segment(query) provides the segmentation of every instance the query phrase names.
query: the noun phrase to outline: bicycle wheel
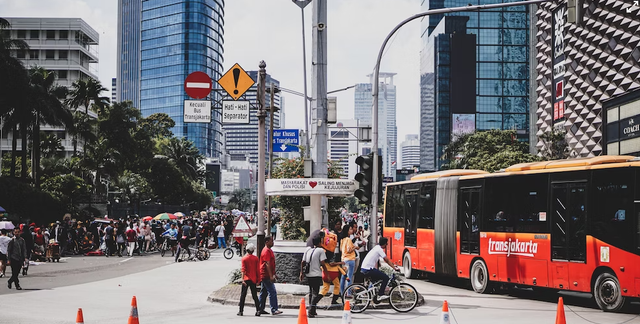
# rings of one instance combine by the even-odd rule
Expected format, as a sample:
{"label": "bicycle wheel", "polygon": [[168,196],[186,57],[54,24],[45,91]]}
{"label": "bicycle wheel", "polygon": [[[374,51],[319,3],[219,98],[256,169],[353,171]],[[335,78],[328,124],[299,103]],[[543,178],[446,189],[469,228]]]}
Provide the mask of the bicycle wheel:
{"label": "bicycle wheel", "polygon": [[178,260],[179,262],[188,261],[189,259],[189,253],[187,249],[183,248],[181,248],[180,255]]}
{"label": "bicycle wheel", "polygon": [[230,248],[226,248],[223,253],[224,257],[227,259],[231,259],[234,255],[234,251]]}
{"label": "bicycle wheel", "polygon": [[360,313],[364,312],[369,305],[371,301],[371,292],[366,289],[363,285],[357,284],[350,284],[345,290],[343,294],[343,298],[345,305],[347,301],[350,303],[351,311],[353,313]]}
{"label": "bicycle wheel", "polygon": [[398,312],[408,312],[412,310],[417,306],[418,300],[418,293],[416,289],[411,285],[407,283],[400,283],[390,291],[389,298],[389,302],[392,308]]}
{"label": "bicycle wheel", "polygon": [[167,242],[165,242],[161,245],[160,250],[161,257],[164,257],[165,253],[168,249],[168,247],[166,243]]}
{"label": "bicycle wheel", "polygon": [[208,260],[210,258],[210,254],[209,250],[205,248],[205,249],[202,250],[204,260]]}

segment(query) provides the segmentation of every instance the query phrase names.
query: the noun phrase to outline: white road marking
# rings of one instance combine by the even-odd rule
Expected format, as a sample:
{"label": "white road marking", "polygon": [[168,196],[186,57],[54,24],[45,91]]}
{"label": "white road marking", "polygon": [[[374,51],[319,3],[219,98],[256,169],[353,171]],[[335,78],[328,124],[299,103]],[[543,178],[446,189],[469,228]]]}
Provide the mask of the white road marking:
{"label": "white road marking", "polygon": [[187,88],[201,88],[205,89],[209,88],[210,85],[208,83],[200,82],[187,82],[186,85]]}
{"label": "white road marking", "polygon": [[125,259],[121,261],[119,261],[119,263],[123,263],[128,261],[134,258],[132,257]]}

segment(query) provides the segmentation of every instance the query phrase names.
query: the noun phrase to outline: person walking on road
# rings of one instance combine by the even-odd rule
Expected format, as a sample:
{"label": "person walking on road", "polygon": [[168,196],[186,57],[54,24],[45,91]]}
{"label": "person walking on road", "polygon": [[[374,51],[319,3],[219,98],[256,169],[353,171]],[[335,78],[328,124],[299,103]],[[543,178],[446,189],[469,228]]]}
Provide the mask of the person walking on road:
{"label": "person walking on road", "polygon": [[341,295],[340,286],[340,270],[345,263],[335,259],[335,254],[332,252],[326,251],[327,260],[325,261],[326,269],[323,273],[323,287],[320,293],[321,299],[324,295],[325,297],[329,291],[331,285],[333,285],[333,294],[330,306],[328,307],[330,308],[334,306],[339,306],[338,301]]}
{"label": "person walking on road", "polygon": [[215,231],[217,232],[218,249],[223,248],[227,249],[226,248],[225,228],[222,222],[216,227]]}
{"label": "person walking on road", "polygon": [[243,316],[245,301],[248,290],[250,289],[256,309],[256,316],[260,316],[260,302],[258,297],[256,284],[259,280],[259,261],[258,257],[252,254],[255,250],[255,245],[252,243],[248,243],[245,249],[247,253],[241,260],[241,269],[243,276],[242,289],[239,304],[239,309],[238,316]]}
{"label": "person walking on road", "polygon": [[255,314],[269,314],[265,311],[267,294],[269,297],[269,301],[271,309],[271,314],[274,315],[283,314],[278,308],[277,292],[274,284],[276,279],[275,268],[276,270],[275,260],[275,256],[271,248],[274,244],[273,237],[265,237],[265,246],[261,252],[260,263],[261,284],[260,299],[260,312]]}
{"label": "person walking on road", "polygon": [[314,248],[307,248],[303,256],[301,264],[300,280],[301,282],[306,275],[308,281],[310,306],[308,313],[308,317],[312,318],[317,316],[316,310],[317,304],[323,296],[319,294],[320,288],[323,284],[322,275],[323,270],[328,271],[325,263],[326,257],[325,249],[321,245],[321,241],[320,237],[314,237],[313,240]]}
{"label": "person walking on road", "polygon": [[137,233],[135,229],[134,230],[132,226],[130,227],[129,227],[125,233],[126,237],[127,237],[128,247],[128,253],[127,253],[129,257],[132,257],[136,246],[137,238]]}
{"label": "person walking on road", "polygon": [[105,228],[105,236],[104,238],[106,246],[107,247],[105,255],[108,257],[112,255],[116,252],[115,231],[113,221],[108,224],[110,225]]}
{"label": "person walking on road", "polygon": [[11,240],[7,235],[6,229],[5,231],[4,229],[0,231],[0,278],[4,277],[5,275],[6,267],[8,259],[7,255],[7,251],[8,245]]}
{"label": "person walking on road", "polygon": [[12,287],[12,283],[15,283],[16,290],[22,290],[20,285],[18,276],[25,262],[28,262],[27,255],[27,249],[25,241],[21,236],[21,230],[18,228],[14,228],[14,237],[9,243],[7,248],[8,264],[11,268],[12,272],[12,276],[8,281],[8,288],[11,289]]}
{"label": "person walking on road", "polygon": [[348,284],[346,281],[353,282],[353,278],[354,272],[356,265],[356,252],[357,247],[353,243],[352,239],[350,237],[354,232],[353,227],[349,225],[344,225],[341,235],[342,238],[340,242],[341,260],[347,267],[347,275],[342,276],[340,283],[340,289],[343,294],[345,289]]}

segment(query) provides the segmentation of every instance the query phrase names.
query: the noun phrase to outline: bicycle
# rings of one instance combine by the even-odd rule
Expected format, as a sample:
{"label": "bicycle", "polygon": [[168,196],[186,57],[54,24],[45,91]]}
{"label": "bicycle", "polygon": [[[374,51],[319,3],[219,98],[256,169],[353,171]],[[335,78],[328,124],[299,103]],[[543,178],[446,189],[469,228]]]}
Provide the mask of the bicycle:
{"label": "bicycle", "polygon": [[[381,302],[377,298],[382,281],[378,281],[372,284],[370,279],[366,276],[364,285],[356,283],[349,285],[345,290],[343,295],[345,302],[348,300],[350,303],[352,313],[363,313],[373,300],[374,306]],[[395,273],[393,273],[389,281],[388,286],[390,289],[388,301],[392,308],[398,312],[408,312],[412,310],[417,306],[418,300],[418,294],[416,289],[410,284],[398,281]]]}
{"label": "bicycle", "polygon": [[231,245],[231,246],[225,249],[223,253],[223,254],[226,259],[230,259],[232,258],[234,254],[233,247],[237,248],[236,249],[236,252],[238,256],[242,256],[242,254],[241,245],[236,241],[234,241]]}
{"label": "bicycle", "polygon": [[201,262],[210,258],[210,251],[205,247],[198,247],[198,248],[196,252],[196,256]]}
{"label": "bicycle", "polygon": [[162,258],[163,257],[164,257],[166,251],[172,250],[171,249],[171,247],[169,243],[171,239],[170,236],[165,236],[163,240],[163,243],[159,246],[159,250]]}

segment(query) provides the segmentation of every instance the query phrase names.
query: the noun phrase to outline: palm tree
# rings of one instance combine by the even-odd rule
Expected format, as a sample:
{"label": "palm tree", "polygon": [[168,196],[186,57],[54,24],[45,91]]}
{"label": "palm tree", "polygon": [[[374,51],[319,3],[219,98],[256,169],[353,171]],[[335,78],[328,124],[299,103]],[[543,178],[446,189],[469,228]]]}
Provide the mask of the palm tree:
{"label": "palm tree", "polygon": [[16,40],[4,37],[2,30],[10,27],[9,23],[6,19],[0,18],[0,72],[0,107],[0,127],[4,128],[8,128],[13,131],[11,176],[15,177],[16,168],[15,167],[16,159],[19,118],[23,109],[27,105],[26,100],[29,96],[30,88],[28,75],[21,61],[10,55],[13,50],[25,50],[29,48],[26,42],[22,40]]}
{"label": "palm tree", "polygon": [[32,175],[36,185],[39,186],[39,179],[38,174],[40,166],[40,145],[35,145],[40,143],[40,125],[45,124],[53,126],[69,126],[73,125],[73,120],[70,112],[62,101],[67,97],[68,89],[55,83],[55,73],[48,71],[41,67],[35,67],[30,70],[30,76],[32,88],[32,95],[31,99],[33,103],[31,107],[33,114],[32,125],[31,123],[32,133],[33,147],[32,170]]}
{"label": "palm tree", "polygon": [[85,143],[90,143],[94,142],[97,138],[96,129],[97,124],[97,120],[89,116],[85,113],[76,110],[72,114],[73,121],[69,128],[68,127],[68,131],[72,137],[74,155],[78,154],[77,153],[77,149],[80,138]]}
{"label": "palm tree", "polygon": [[184,138],[179,139],[175,138],[170,138],[168,141],[164,142],[161,148],[161,153],[166,156],[170,160],[172,160],[181,172],[190,180],[196,180],[200,179],[204,176],[204,172],[200,167],[204,158],[199,152],[192,142]]}
{"label": "palm tree", "polygon": [[85,108],[85,112],[87,115],[92,100],[99,113],[103,112],[104,108],[109,104],[110,101],[109,97],[101,96],[102,91],[103,92],[108,90],[102,86],[101,82],[90,77],[88,80],[79,80],[74,82],[71,87],[69,95],[70,95],[66,102],[70,107],[76,109],[82,106]]}

